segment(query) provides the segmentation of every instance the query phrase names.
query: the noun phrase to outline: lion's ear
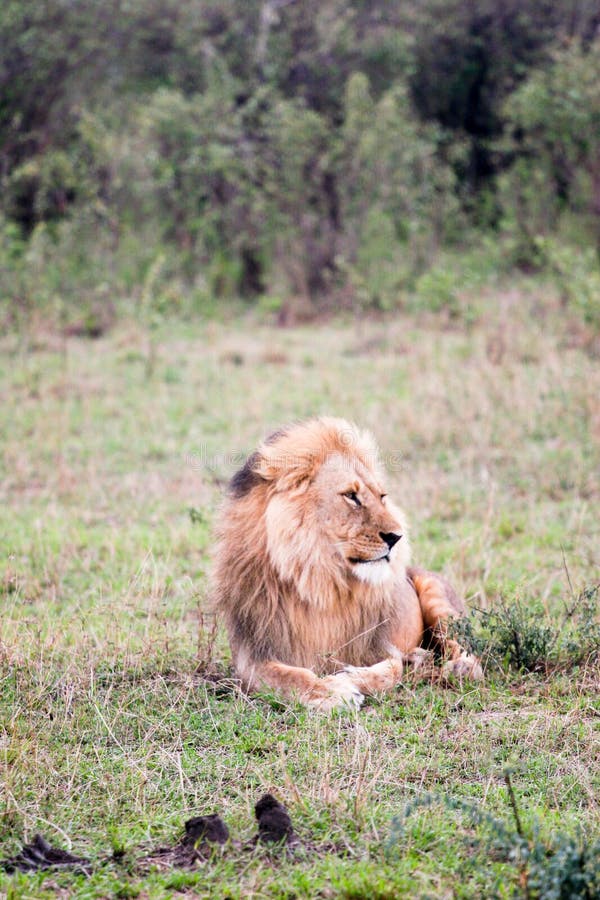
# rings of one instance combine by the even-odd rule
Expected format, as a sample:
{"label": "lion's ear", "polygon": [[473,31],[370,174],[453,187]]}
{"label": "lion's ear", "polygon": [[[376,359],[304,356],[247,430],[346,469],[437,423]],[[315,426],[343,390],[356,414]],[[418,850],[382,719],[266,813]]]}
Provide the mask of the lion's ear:
{"label": "lion's ear", "polygon": [[253,465],[253,471],[266,481],[272,483],[277,491],[293,491],[301,494],[306,488],[310,480],[311,468],[305,459],[286,455],[285,453],[277,452],[276,448],[267,447],[260,450]]}

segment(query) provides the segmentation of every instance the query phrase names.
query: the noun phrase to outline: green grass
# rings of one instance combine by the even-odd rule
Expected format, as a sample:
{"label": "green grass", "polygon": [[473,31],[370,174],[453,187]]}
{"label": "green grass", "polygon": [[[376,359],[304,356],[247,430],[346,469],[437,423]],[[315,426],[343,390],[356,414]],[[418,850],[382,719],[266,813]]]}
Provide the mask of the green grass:
{"label": "green grass", "polygon": [[[381,445],[393,494],[409,512],[415,560],[445,572],[477,608],[493,611],[501,603],[534,601],[551,624],[559,621],[574,592],[597,581],[600,561],[600,370],[548,298],[513,290],[486,297],[487,314],[465,332],[442,327],[435,319],[399,316],[388,321],[275,330],[254,321],[163,324],[151,331],[125,322],[101,341],[65,340],[46,333],[7,336],[1,341],[0,654],[0,855],[12,854],[36,832],[97,862],[91,876],[52,872],[0,877],[0,891],[11,897],[76,896],[321,897],[522,897],[518,867],[492,848],[481,827],[442,802],[414,811],[394,841],[393,822],[410,802],[426,794],[468,802],[513,827],[504,771],[509,766],[524,828],[549,842],[558,832],[600,838],[599,670],[593,663],[538,674],[492,671],[484,685],[445,686],[412,681],[355,714],[318,717],[300,708],[220,689],[196,671],[198,661],[227,674],[228,652],[222,632],[214,636],[205,606],[212,524],[226,478],[268,430],[294,418],[321,413],[341,414],[373,429]],[[299,835],[313,843],[313,851],[294,861],[235,845],[194,872],[137,870],[136,858],[179,837],[186,817],[219,810],[237,842],[254,835],[253,802],[269,789],[287,804]],[[126,851],[120,862],[109,858],[115,848]]]}

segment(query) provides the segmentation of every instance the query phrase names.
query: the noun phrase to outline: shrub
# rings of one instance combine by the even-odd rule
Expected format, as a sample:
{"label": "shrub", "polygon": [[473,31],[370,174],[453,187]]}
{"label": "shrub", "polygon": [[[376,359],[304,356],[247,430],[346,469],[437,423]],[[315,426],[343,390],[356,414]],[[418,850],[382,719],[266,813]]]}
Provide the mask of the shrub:
{"label": "shrub", "polygon": [[514,133],[513,151],[519,159],[513,173],[520,182],[519,209],[513,208],[522,232],[529,236],[547,232],[561,212],[576,210],[589,217],[589,230],[596,249],[600,249],[600,208],[598,204],[599,179],[597,137],[600,127],[600,93],[597,88],[600,75],[600,44],[595,43],[584,49],[576,42],[571,42],[553,52],[551,64],[531,71],[528,78],[510,97],[505,106],[507,123]]}
{"label": "shrub", "polygon": [[600,331],[600,266],[597,253],[590,247],[574,247],[558,241],[554,238],[538,238],[537,247],[547,267],[557,284],[562,296],[578,313],[586,324],[596,331]]}
{"label": "shrub", "polygon": [[459,315],[459,300],[457,292],[457,281],[455,273],[444,267],[437,266],[424,273],[417,281],[415,290],[416,296],[416,306],[435,312],[446,311],[452,318]]}
{"label": "shrub", "polygon": [[509,671],[545,672],[557,668],[572,668],[600,658],[600,584],[584,588],[564,610],[562,616],[553,617],[534,599],[517,597],[510,602],[502,598],[491,611],[477,610],[470,618],[458,621],[453,628],[459,639],[488,664]]}
{"label": "shrub", "polygon": [[[505,772],[508,795],[513,815],[513,826],[492,816],[476,804],[458,799],[427,794],[417,798],[406,806],[403,815],[392,819],[388,851],[397,846],[405,833],[407,819],[417,810],[441,803],[450,810],[459,813],[469,820],[470,824],[483,830],[483,839],[480,846],[488,856],[492,854],[515,867],[515,884],[510,896],[522,897],[526,900],[593,900],[600,896],[600,841],[589,841],[582,835],[573,836],[563,832],[556,833],[549,839],[544,839],[536,822],[529,835],[525,833],[516,801],[509,772]],[[501,896],[507,896],[504,883]]]}

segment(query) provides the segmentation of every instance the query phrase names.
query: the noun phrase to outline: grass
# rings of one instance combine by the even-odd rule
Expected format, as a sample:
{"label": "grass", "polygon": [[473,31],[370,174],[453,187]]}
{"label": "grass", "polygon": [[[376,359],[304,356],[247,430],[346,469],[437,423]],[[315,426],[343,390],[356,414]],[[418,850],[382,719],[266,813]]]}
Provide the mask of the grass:
{"label": "grass", "polygon": [[[166,897],[481,897],[525,896],[520,867],[483,837],[482,827],[455,807],[463,801],[508,824],[513,820],[504,772],[508,768],[524,831],[550,844],[557,833],[600,838],[598,731],[600,672],[592,659],[529,673],[494,667],[483,685],[444,686],[410,680],[392,696],[371,701],[358,713],[323,718],[268,697],[248,698],[206,676],[215,671],[227,674],[228,651],[205,611],[211,526],[225,480],[268,429],[298,417],[328,412],[351,418],[375,431],[382,448],[393,494],[410,513],[414,559],[445,572],[478,610],[523,609],[534,603],[544,621],[555,627],[580,590],[597,582],[600,559],[600,369],[577,339],[577,329],[540,289],[517,288],[485,297],[485,314],[462,331],[421,315],[278,330],[256,321],[165,323],[151,329],[123,322],[110,335],[94,342],[37,332],[2,337],[0,363],[2,457],[0,523],[2,605],[0,623],[0,855],[13,855],[35,832],[96,862],[91,876],[51,872],[0,876],[0,891],[10,897]],[[140,870],[135,860],[154,847],[177,840],[188,816],[219,810],[238,842],[254,834],[253,803],[268,789],[287,804],[299,836],[312,841],[313,851],[296,860],[234,845],[193,872]],[[429,795],[441,800],[414,810],[399,833],[395,825],[408,803]]]}

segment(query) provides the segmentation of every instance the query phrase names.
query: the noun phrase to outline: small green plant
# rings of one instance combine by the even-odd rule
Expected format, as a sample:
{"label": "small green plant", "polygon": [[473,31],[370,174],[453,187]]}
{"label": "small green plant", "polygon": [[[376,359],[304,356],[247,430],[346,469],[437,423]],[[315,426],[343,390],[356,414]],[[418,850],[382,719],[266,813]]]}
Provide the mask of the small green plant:
{"label": "small green plant", "polygon": [[452,318],[459,315],[459,301],[457,293],[457,282],[455,273],[445,268],[435,267],[424,273],[418,280],[416,285],[417,305],[432,312],[446,311]]}
{"label": "small green plant", "polygon": [[574,247],[553,238],[545,238],[539,237],[536,241],[536,245],[564,300],[578,312],[586,324],[596,331],[600,331],[600,269],[597,252],[591,247]]}
{"label": "small green plant", "polygon": [[510,772],[506,770],[504,774],[513,820],[512,826],[493,816],[474,803],[453,798],[425,794],[408,803],[402,816],[393,818],[390,836],[387,845],[388,852],[398,845],[406,833],[405,822],[415,811],[441,804],[451,811],[461,813],[472,826],[483,828],[484,836],[479,846],[486,855],[503,858],[517,869],[516,883],[510,896],[522,897],[526,900],[591,900],[600,896],[600,841],[589,842],[580,834],[575,837],[563,832],[556,833],[549,839],[544,839],[537,823],[526,834],[513,788]]}
{"label": "small green plant", "polygon": [[535,599],[517,597],[511,601],[502,598],[490,611],[478,610],[468,619],[459,620],[452,627],[458,640],[491,665],[507,670],[541,672],[556,668],[572,668],[600,656],[600,584],[584,588],[565,608],[562,616],[551,617]]}
{"label": "small green plant", "polygon": [[404,270],[401,262],[402,254],[398,252],[397,239],[392,221],[381,208],[373,207],[367,212],[355,266],[347,266],[350,281],[363,308],[375,308],[383,310],[393,309],[397,305],[401,289],[408,276],[405,265]]}

